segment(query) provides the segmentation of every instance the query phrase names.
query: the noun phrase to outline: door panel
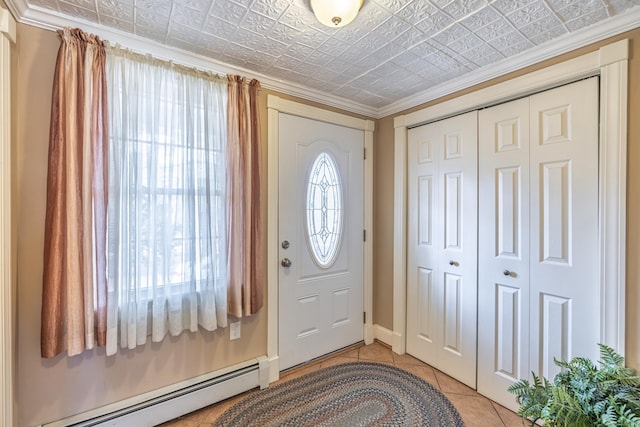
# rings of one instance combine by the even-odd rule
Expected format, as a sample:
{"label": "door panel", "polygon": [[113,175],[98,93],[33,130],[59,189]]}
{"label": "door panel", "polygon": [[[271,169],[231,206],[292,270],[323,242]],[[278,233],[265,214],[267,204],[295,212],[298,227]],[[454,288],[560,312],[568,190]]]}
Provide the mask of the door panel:
{"label": "door panel", "polygon": [[480,136],[479,187],[479,320],[478,391],[503,405],[515,410],[518,406],[506,388],[518,379],[530,377],[530,370],[552,379],[559,371],[553,359],[568,360],[578,355],[597,359],[600,322],[598,252],[598,79],[592,78],[481,111],[479,121]]}
{"label": "door panel", "polygon": [[280,369],[286,369],[362,340],[363,336],[363,170],[364,132],[357,130],[280,113],[279,129],[280,135],[279,170],[279,236],[282,243],[279,249],[281,260],[287,259],[292,263],[287,267],[281,265],[279,279],[279,343]]}
{"label": "door panel", "polygon": [[531,143],[531,252],[533,256],[531,264],[531,370],[550,377],[559,372],[552,358],[568,360],[576,356],[584,356],[598,361],[601,317],[599,288],[598,225],[598,78],[592,78],[530,96]]}
{"label": "door panel", "polygon": [[479,111],[479,218],[478,323],[478,391],[505,406],[515,409],[515,399],[506,389],[518,379],[529,376],[529,246],[528,242],[529,222],[529,101],[525,98]]}
{"label": "door panel", "polygon": [[407,352],[475,388],[476,365],[477,255],[476,239],[477,235],[477,112],[471,112],[463,115],[408,130],[409,163],[408,168],[409,215],[407,315]]}

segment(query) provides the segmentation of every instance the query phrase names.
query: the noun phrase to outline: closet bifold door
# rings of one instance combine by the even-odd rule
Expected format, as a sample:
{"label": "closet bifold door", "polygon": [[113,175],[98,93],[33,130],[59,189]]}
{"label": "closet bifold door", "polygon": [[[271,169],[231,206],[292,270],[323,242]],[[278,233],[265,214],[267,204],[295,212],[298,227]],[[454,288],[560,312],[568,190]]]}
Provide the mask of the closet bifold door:
{"label": "closet bifold door", "polygon": [[601,317],[599,306],[598,183],[598,78],[591,78],[481,111],[479,117],[479,307],[478,392],[513,410],[517,409],[515,398],[506,389],[518,379],[531,377],[531,372],[553,379],[558,370],[553,358],[565,361],[577,356],[598,360]]}
{"label": "closet bifold door", "polygon": [[517,409],[514,396],[507,393],[507,388],[520,378],[527,377],[529,373],[529,242],[529,98],[524,98],[479,111],[479,246],[478,343],[478,392],[511,409]]}
{"label": "closet bifold door", "polygon": [[477,296],[477,111],[410,129],[408,133],[408,252],[407,269],[407,352],[473,388],[476,384]]}

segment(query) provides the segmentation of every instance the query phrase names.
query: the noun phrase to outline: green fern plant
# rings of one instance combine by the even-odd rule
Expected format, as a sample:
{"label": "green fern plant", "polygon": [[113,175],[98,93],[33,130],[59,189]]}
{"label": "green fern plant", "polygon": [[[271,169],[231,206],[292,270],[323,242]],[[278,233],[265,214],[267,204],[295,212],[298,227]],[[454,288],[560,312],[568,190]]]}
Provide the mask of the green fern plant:
{"label": "green fern plant", "polygon": [[640,427],[640,377],[635,375],[633,369],[623,367],[624,358],[605,345],[599,343],[601,358],[598,367],[588,358],[577,357],[568,362],[554,360],[562,370],[552,381],[534,375],[531,382],[525,379],[519,381],[510,386],[508,391],[516,396],[520,407],[518,413],[524,421],[529,420],[532,427],[539,419],[547,426],[570,427],[591,427],[595,426],[616,427]]}

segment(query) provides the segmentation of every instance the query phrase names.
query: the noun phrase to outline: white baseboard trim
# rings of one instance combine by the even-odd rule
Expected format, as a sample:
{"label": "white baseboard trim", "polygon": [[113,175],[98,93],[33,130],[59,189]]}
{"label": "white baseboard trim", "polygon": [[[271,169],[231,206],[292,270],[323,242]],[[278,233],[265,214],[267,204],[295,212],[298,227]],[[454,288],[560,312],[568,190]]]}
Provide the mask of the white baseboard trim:
{"label": "white baseboard trim", "polygon": [[215,403],[257,387],[264,388],[268,386],[270,362],[264,355],[255,359],[156,390],[53,422],[44,424],[39,427],[86,426],[154,426]]}
{"label": "white baseboard trim", "polygon": [[268,357],[269,369],[269,383],[271,383],[279,380],[279,375],[280,371],[279,366],[279,357],[280,356],[276,355],[269,358]]}
{"label": "white baseboard trim", "polygon": [[378,340],[387,345],[393,347],[393,331],[376,324],[377,325],[373,325],[374,337]]}

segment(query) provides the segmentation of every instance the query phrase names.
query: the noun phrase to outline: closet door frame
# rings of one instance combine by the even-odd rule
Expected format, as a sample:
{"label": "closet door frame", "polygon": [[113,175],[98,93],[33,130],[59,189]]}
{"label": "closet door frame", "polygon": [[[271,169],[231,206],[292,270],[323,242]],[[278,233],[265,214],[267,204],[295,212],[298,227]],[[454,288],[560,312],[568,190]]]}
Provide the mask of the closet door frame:
{"label": "closet door frame", "polygon": [[400,355],[406,352],[407,179],[407,129],[468,111],[493,105],[592,76],[600,76],[599,189],[599,267],[602,323],[600,327],[600,342],[612,347],[620,354],[625,355],[626,211],[627,136],[628,76],[629,42],[627,38],[602,47],[598,50],[533,72],[441,103],[406,115],[394,117],[394,233],[393,290],[393,331],[392,350]]}

